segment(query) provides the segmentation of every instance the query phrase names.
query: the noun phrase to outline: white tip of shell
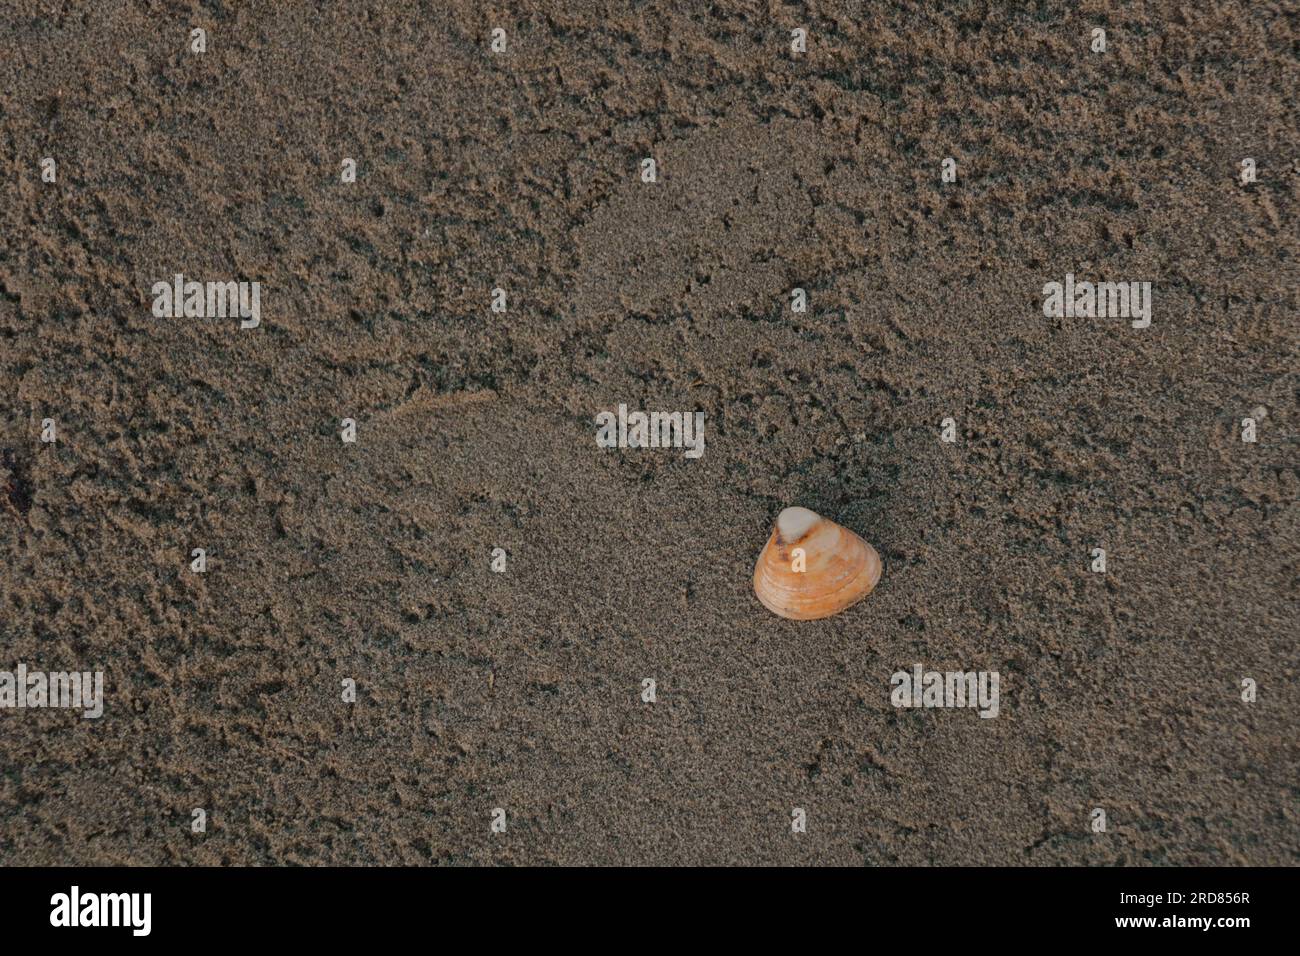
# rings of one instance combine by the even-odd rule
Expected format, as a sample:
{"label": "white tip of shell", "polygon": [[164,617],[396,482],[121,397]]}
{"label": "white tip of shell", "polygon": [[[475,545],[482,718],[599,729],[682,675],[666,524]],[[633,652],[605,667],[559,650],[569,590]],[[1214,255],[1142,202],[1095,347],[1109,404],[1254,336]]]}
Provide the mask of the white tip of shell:
{"label": "white tip of shell", "polygon": [[814,524],[821,520],[817,514],[808,509],[800,507],[791,507],[783,510],[778,517],[777,522],[778,532],[783,540],[791,542],[800,540]]}

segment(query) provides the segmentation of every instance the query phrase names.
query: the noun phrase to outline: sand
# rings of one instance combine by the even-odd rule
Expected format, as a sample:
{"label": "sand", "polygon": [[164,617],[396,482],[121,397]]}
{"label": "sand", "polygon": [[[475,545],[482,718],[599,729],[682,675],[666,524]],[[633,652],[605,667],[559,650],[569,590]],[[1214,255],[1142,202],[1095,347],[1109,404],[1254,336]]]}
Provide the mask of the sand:
{"label": "sand", "polygon": [[[849,3],[53,4],[16,0],[0,16],[0,668],[103,670],[106,709],[97,721],[63,709],[0,710],[0,864],[1293,864],[1300,860],[1296,676],[1300,527],[1297,418],[1300,17],[1294,4],[1037,3],[1013,12],[1001,4]],[[821,623],[780,620],[750,593],[753,562],[785,505],[808,506],[861,534],[884,558],[884,579],[866,602]],[[706,451],[598,448],[594,418],[618,407],[705,412]],[[262,323],[152,315],[150,286],[173,277],[261,282]],[[890,675],[914,667],[1000,673],[1001,712],[893,707]],[[1153,283],[1153,322],[1043,315],[1043,285],[1066,277]],[[1262,406],[1255,443],[1241,441],[1241,420]],[[792,28],[809,30],[807,54],[790,55]],[[493,26],[508,31],[504,55],[488,49]],[[206,53],[190,52],[190,28],[206,29]],[[207,549],[207,572],[189,571],[192,549]],[[1106,53],[1089,50],[1093,27],[1107,30]],[[357,443],[340,441],[341,419],[357,421]],[[807,290],[808,312],[790,311],[793,288]]]}

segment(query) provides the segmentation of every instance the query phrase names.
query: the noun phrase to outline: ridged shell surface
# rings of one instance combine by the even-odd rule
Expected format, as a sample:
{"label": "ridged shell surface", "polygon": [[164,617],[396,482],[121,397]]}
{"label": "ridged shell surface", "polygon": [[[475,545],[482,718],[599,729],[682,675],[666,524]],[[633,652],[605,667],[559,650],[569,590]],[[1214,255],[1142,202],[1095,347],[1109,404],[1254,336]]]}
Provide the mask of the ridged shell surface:
{"label": "ridged shell surface", "polygon": [[868,595],[880,580],[882,566],[878,553],[860,537],[848,529],[807,509],[795,507],[783,510],[757,562],[754,573],[754,591],[760,601],[777,615],[798,620],[811,620],[825,618],[845,609]]}

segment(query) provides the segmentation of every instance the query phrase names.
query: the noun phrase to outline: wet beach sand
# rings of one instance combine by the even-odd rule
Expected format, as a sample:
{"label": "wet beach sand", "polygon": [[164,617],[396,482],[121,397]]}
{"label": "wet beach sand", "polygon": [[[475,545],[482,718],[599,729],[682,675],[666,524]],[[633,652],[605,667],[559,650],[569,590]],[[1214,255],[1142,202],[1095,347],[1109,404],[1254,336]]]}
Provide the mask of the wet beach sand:
{"label": "wet beach sand", "polygon": [[[1300,860],[1297,658],[1300,135],[1294,113],[1300,16],[1294,4],[932,3],[52,3],[12,0],[0,15],[0,666],[104,672],[104,714],[0,709],[0,864],[524,864],[1063,865],[1294,864]],[[797,503],[837,520],[875,545],[886,571],[867,601],[823,622],[781,620],[752,596],[752,566],[780,509]],[[705,413],[705,453],[597,447],[595,415],[618,407]],[[1000,713],[893,707],[890,675],[914,667],[1000,673]],[[153,316],[150,288],[174,276],[261,283],[261,321]],[[1153,321],[1043,315],[1043,286],[1069,274],[1095,281],[1150,281]],[[808,30],[807,53],[790,53],[793,28]],[[208,552],[206,573],[189,571],[193,548]]]}

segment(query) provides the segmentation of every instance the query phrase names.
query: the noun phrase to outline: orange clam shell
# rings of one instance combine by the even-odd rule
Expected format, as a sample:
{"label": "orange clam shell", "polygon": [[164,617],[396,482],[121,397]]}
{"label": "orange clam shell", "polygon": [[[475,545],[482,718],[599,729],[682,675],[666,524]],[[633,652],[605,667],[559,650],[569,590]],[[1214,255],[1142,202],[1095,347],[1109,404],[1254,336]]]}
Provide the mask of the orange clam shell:
{"label": "orange clam shell", "polygon": [[[753,582],[756,596],[770,610],[783,617],[799,620],[812,620],[828,617],[863,599],[874,589],[882,574],[882,562],[874,548],[850,530],[807,509],[795,507],[783,510],[756,563]],[[797,570],[796,549],[803,549],[802,570]]]}

